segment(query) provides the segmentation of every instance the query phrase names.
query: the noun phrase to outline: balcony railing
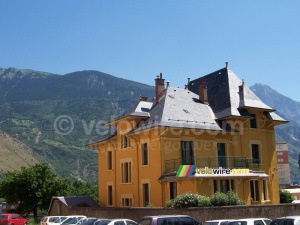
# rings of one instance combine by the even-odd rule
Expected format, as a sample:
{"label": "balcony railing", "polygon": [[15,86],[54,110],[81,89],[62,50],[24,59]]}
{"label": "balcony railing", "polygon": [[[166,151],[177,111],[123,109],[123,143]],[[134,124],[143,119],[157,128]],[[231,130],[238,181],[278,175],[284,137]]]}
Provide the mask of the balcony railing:
{"label": "balcony railing", "polygon": [[255,159],[251,159],[244,157],[197,157],[199,156],[189,159],[189,160],[184,158],[180,159],[165,160],[164,163],[164,169],[165,173],[173,172],[178,170],[179,166],[183,164],[186,165],[196,165],[197,168],[202,168],[206,167],[211,168],[218,168],[220,167],[232,169],[235,168],[247,168],[251,170],[257,171],[260,169],[259,166],[259,161]]}

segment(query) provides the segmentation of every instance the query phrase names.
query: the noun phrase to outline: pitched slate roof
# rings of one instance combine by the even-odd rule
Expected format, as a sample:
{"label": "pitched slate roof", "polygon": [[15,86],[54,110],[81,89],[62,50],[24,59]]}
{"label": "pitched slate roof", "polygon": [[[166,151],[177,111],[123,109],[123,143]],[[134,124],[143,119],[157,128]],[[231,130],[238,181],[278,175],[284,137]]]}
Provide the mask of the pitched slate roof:
{"label": "pitched slate roof", "polygon": [[100,207],[100,205],[96,202],[89,196],[68,196],[64,197],[54,197],[52,198],[56,198],[67,206],[70,207]]}
{"label": "pitched slate roof", "polygon": [[[204,78],[207,86],[208,102],[209,105],[212,109],[217,119],[221,119],[230,116],[245,116],[241,110],[241,109],[246,108],[259,108],[269,112],[276,111],[270,107],[260,100],[233,72],[228,66],[224,68],[219,70],[194,80],[189,82],[188,89],[197,94],[199,93],[199,88],[200,80]],[[278,116],[276,118],[281,121],[286,121]]]}
{"label": "pitched slate roof", "polygon": [[186,89],[168,87],[165,91],[163,95],[160,99],[158,103],[154,105],[150,112],[150,117],[138,126],[133,132],[138,131],[156,126],[172,127],[179,128],[191,128],[207,130],[222,130],[218,124],[215,120],[215,116],[213,112],[209,106],[199,101],[199,97],[194,93]]}

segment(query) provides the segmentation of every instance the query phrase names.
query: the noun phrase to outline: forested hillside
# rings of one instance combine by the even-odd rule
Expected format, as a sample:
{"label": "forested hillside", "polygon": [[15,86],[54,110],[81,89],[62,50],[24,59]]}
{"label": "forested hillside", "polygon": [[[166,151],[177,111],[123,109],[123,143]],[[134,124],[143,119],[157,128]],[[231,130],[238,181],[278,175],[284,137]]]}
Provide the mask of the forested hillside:
{"label": "forested hillside", "polygon": [[86,181],[97,182],[97,151],[85,148],[86,143],[97,140],[101,135],[105,135],[109,130],[101,125],[105,122],[109,121],[114,117],[118,116],[136,103],[141,96],[153,97],[154,93],[154,87],[127,80],[118,78],[111,75],[96,71],[84,71],[76,72],[64,75],[58,75],[29,70],[23,70],[12,68],[7,69],[0,69],[0,129],[15,138],[21,141],[31,148],[41,161],[49,162],[55,169],[58,174],[65,177],[75,177]]}

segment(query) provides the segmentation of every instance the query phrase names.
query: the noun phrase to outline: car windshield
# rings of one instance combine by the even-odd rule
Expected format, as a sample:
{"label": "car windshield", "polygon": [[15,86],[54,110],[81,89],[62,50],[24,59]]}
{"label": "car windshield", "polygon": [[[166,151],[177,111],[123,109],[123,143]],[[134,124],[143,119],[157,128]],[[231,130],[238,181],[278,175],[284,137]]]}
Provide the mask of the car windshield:
{"label": "car windshield", "polygon": [[81,218],[73,217],[75,218],[71,217],[73,218],[69,218],[65,220],[62,224],[74,224],[78,222]]}
{"label": "car windshield", "polygon": [[106,225],[110,222],[112,221],[110,220],[105,219],[101,220],[98,220],[94,222],[94,225]]}
{"label": "car windshield", "polygon": [[67,217],[61,217],[57,218],[54,222],[55,223],[60,223],[67,219]]}
{"label": "car windshield", "polygon": [[247,221],[233,221],[229,223],[227,224],[229,225],[247,225]]}
{"label": "car windshield", "polygon": [[214,222],[210,221],[209,222],[205,222],[204,225],[218,225],[218,222]]}
{"label": "car windshield", "polygon": [[270,225],[294,225],[294,219],[289,218],[285,218],[283,219],[276,219],[271,222]]}
{"label": "car windshield", "polygon": [[49,222],[53,222],[57,220],[58,217],[50,217],[49,220]]}
{"label": "car windshield", "polygon": [[83,225],[93,225],[93,223],[98,219],[94,218],[88,218],[90,219],[86,219],[80,224]]}

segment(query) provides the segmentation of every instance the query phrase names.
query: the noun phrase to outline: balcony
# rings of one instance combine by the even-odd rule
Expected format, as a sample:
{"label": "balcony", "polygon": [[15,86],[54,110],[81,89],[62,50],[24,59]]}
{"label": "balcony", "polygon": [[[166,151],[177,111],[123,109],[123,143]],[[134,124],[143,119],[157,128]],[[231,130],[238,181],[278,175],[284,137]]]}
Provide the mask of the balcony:
{"label": "balcony", "polygon": [[177,171],[181,164],[190,165],[196,165],[197,168],[202,168],[206,167],[211,168],[219,168],[219,167],[232,169],[235,168],[246,168],[255,171],[259,171],[259,162],[258,160],[244,157],[201,157],[195,156],[197,157],[194,157],[189,160],[182,158],[169,160],[165,160],[164,163],[164,173],[168,173],[172,172]]}

